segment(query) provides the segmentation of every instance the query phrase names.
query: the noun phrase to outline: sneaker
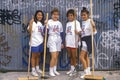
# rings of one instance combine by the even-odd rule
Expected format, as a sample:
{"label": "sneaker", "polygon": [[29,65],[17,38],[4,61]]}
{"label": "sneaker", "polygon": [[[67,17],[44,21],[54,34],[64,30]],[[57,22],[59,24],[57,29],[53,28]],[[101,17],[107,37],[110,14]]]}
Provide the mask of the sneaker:
{"label": "sneaker", "polygon": [[38,77],[38,75],[36,71],[32,71],[31,73],[33,76]]}
{"label": "sneaker", "polygon": [[49,72],[49,75],[53,77],[56,76],[53,72]]}
{"label": "sneaker", "polygon": [[91,75],[90,67],[88,67],[87,70],[87,75]]}
{"label": "sneaker", "polygon": [[36,69],[37,72],[42,74],[42,70],[40,69]]}
{"label": "sneaker", "polygon": [[72,73],[74,71],[70,70],[66,73],[68,75]]}
{"label": "sneaker", "polygon": [[60,73],[56,71],[53,72],[57,75],[60,75]]}
{"label": "sneaker", "polygon": [[72,71],[69,75],[69,76],[73,76],[76,72],[76,70]]}
{"label": "sneaker", "polygon": [[53,67],[53,71],[56,75],[60,75],[59,71],[58,73],[57,70],[57,66],[55,66]]}
{"label": "sneaker", "polygon": [[83,75],[79,78],[83,79],[84,79],[84,78],[86,74]]}
{"label": "sneaker", "polygon": [[49,75],[55,77],[53,76],[57,76],[54,74],[54,69],[55,68],[51,67],[49,73]]}

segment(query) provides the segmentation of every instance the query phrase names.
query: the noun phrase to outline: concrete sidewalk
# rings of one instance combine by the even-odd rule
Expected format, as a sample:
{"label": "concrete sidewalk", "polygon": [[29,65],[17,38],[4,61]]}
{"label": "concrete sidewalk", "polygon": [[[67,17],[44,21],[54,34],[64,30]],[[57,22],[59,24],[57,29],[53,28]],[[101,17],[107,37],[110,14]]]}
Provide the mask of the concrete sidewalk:
{"label": "concrete sidewalk", "polygon": [[[9,72],[5,73],[0,73],[0,80],[17,80],[18,77],[26,77],[27,76],[27,72]],[[107,79],[105,80],[120,80],[120,71],[97,71],[96,70],[95,75],[102,76],[103,76]],[[48,77],[50,78],[45,80],[83,80],[79,78],[80,76],[80,74],[84,73],[81,71],[79,72],[79,76],[75,77],[68,77],[70,76],[66,75],[66,71],[60,71],[61,75],[54,77]],[[48,72],[46,72],[46,75],[48,75]],[[72,78],[74,79],[69,79]],[[40,78],[39,80],[41,80]]]}

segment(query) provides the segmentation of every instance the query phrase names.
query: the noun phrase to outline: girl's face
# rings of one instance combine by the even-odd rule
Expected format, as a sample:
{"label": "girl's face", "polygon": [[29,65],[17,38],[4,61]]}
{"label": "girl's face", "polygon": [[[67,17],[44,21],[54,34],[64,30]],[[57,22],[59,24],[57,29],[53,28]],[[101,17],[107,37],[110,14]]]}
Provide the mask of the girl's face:
{"label": "girl's face", "polygon": [[37,20],[40,21],[42,20],[43,16],[41,12],[38,12],[36,18],[37,16]]}
{"label": "girl's face", "polygon": [[75,18],[76,17],[72,14],[68,14],[68,19],[69,21],[73,21]]}
{"label": "girl's face", "polygon": [[53,12],[52,17],[53,20],[56,21],[59,19],[59,12]]}
{"label": "girl's face", "polygon": [[82,20],[86,21],[88,18],[88,14],[86,12],[82,12],[81,14]]}

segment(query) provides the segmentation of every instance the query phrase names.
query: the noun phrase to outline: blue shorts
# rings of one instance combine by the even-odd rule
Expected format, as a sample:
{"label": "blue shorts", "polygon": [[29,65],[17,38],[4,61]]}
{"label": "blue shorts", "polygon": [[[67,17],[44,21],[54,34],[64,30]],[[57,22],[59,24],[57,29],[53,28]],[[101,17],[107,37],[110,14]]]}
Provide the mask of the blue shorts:
{"label": "blue shorts", "polygon": [[34,53],[42,53],[44,49],[44,47],[43,43],[38,46],[34,47],[32,45],[31,49],[31,52]]}

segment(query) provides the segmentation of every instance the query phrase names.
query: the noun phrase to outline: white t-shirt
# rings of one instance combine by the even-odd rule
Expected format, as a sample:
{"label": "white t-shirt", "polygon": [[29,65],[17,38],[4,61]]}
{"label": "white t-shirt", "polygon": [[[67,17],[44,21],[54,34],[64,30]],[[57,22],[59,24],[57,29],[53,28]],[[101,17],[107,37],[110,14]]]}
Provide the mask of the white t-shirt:
{"label": "white t-shirt", "polygon": [[49,31],[48,34],[50,35],[54,35],[52,36],[56,35],[60,36],[60,33],[63,32],[63,28],[61,22],[59,21],[54,21],[51,19],[49,20],[48,21],[48,27]]}
{"label": "white t-shirt", "polygon": [[[88,20],[84,21],[82,21],[82,33],[81,31],[82,37],[89,36],[92,34],[92,26],[89,18]],[[97,32],[94,32],[95,35]]]}
{"label": "white t-shirt", "polygon": [[[42,35],[44,27],[41,22],[36,22],[38,23],[33,22],[32,27],[31,41],[31,46],[35,46],[33,47],[39,46],[42,42],[43,44],[43,36]],[[29,30],[29,25],[28,28]]]}
{"label": "white t-shirt", "polygon": [[67,22],[66,27],[66,38],[65,39],[66,43],[66,47],[68,47],[77,48],[78,46],[78,40],[79,36],[75,34],[75,27],[76,25],[76,29],[78,32],[82,31],[80,26],[80,22],[76,20],[77,21]]}

